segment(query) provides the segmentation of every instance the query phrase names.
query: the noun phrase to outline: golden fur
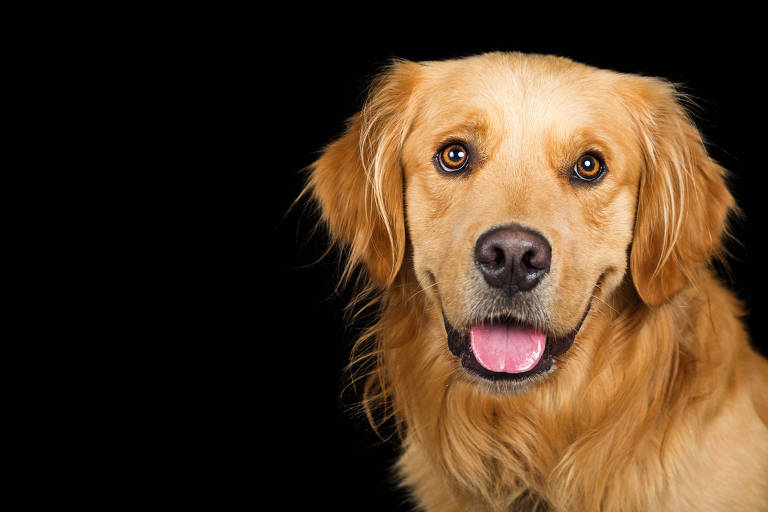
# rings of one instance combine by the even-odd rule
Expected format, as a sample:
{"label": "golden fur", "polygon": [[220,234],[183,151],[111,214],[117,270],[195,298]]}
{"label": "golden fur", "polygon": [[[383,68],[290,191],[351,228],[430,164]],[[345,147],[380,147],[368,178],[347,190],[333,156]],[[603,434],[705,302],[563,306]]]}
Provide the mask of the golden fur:
{"label": "golden fur", "polygon": [[[597,69],[559,57],[495,53],[457,60],[419,63],[398,60],[375,80],[363,110],[351,119],[346,133],[326,149],[310,170],[308,189],[334,242],[347,251],[346,280],[358,266],[379,310],[378,322],[356,344],[352,364],[368,362],[363,404],[374,427],[392,418],[402,435],[403,451],[396,469],[421,509],[432,511],[536,510],[575,511],[768,510],[768,363],[751,349],[741,319],[744,307],[718,280],[708,264],[722,255],[727,219],[736,207],[725,183],[725,170],[708,156],[700,135],[680,103],[685,99],[664,80]],[[480,233],[509,221],[533,227],[552,243],[552,268],[526,304],[528,319],[559,335],[572,331],[588,311],[571,349],[557,359],[555,372],[516,386],[493,385],[466,373],[448,349],[441,310],[453,326],[466,327],[499,310],[473,264],[472,249]],[[476,149],[477,163],[466,177],[447,177],[436,170],[431,157],[445,140],[466,140]],[[600,151],[608,165],[608,175],[593,187],[574,186],[560,172],[586,151]]]}

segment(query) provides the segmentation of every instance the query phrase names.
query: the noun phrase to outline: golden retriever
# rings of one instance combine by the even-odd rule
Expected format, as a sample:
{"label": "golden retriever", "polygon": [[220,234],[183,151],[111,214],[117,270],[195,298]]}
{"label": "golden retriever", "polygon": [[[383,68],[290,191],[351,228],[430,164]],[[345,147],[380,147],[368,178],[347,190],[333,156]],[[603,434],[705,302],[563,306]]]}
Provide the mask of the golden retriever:
{"label": "golden retriever", "polygon": [[665,80],[598,69],[556,56],[494,53],[454,60],[423,62],[396,61],[376,78],[362,111],[350,119],[345,135],[328,146],[310,169],[307,188],[334,243],[346,250],[345,281],[359,269],[379,318],[355,345],[352,364],[368,361],[362,402],[374,427],[393,419],[403,442],[397,472],[420,508],[429,511],[659,511],[768,510],[768,362],[752,350],[742,322],[743,306],[718,279],[710,264],[723,256],[728,217],[737,208],[725,183],[726,171],[710,158],[683,105],[684,97]]}

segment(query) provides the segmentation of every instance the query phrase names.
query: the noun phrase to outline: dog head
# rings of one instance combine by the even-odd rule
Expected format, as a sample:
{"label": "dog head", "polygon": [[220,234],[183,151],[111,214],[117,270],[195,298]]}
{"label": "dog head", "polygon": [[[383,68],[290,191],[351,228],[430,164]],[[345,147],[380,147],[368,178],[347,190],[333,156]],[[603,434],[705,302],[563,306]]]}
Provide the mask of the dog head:
{"label": "dog head", "polygon": [[497,389],[522,391],[554,370],[553,362],[573,344],[594,301],[608,297],[629,274],[638,297],[651,308],[672,298],[719,249],[727,213],[734,203],[724,183],[724,170],[709,158],[700,135],[686,114],[674,87],[662,80],[601,70],[556,57],[498,53],[442,62],[397,62],[377,77],[363,110],[351,119],[345,135],[330,145],[312,167],[309,186],[334,241],[348,249],[349,269],[362,264],[374,286],[387,290],[402,272],[409,272],[442,315],[448,349],[468,377]]}

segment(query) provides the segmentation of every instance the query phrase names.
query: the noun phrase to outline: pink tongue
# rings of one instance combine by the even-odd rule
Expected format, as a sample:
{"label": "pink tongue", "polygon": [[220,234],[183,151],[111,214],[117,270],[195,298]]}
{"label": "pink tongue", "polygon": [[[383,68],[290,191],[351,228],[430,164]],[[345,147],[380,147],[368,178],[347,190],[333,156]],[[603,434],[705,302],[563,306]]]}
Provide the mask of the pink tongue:
{"label": "pink tongue", "polygon": [[486,369],[495,372],[520,373],[532,369],[541,359],[544,349],[546,335],[530,327],[515,325],[495,324],[497,325],[478,325],[470,329],[471,348],[478,362]]}

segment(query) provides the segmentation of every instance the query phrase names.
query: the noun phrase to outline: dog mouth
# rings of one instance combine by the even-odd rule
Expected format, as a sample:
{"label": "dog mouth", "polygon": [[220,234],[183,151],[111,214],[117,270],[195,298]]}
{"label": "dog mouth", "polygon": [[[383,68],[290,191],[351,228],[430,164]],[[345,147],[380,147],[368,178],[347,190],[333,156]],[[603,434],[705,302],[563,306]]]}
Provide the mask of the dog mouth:
{"label": "dog mouth", "polygon": [[474,325],[464,332],[453,328],[443,312],[443,318],[448,336],[448,345],[451,353],[458,357],[464,370],[481,378],[492,381],[522,381],[537,375],[547,374],[554,370],[556,360],[571,347],[591,307],[590,303],[576,328],[566,335],[561,337],[551,335],[534,325],[520,320],[512,316],[490,319]]}

